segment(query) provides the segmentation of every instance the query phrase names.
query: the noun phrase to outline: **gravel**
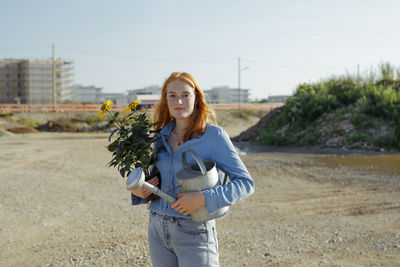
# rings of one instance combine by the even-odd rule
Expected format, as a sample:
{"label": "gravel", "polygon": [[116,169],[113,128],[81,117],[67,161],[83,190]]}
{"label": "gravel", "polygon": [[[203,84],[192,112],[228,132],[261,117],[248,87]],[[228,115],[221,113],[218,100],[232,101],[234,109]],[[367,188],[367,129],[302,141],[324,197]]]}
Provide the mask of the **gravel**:
{"label": "gravel", "polygon": [[[230,208],[229,214],[217,221],[221,266],[397,266],[400,261],[400,176],[357,168],[324,166],[314,163],[318,158],[328,156],[320,154],[262,151],[254,152],[248,151],[242,158],[256,182],[256,191],[254,195]],[[41,133],[6,136],[0,138],[1,153],[0,158],[0,266],[151,266],[147,243],[147,228],[148,212],[145,205],[138,207],[131,206],[129,193],[125,188],[124,181],[115,169],[105,167],[111,156],[105,149],[107,134],[69,133]]]}

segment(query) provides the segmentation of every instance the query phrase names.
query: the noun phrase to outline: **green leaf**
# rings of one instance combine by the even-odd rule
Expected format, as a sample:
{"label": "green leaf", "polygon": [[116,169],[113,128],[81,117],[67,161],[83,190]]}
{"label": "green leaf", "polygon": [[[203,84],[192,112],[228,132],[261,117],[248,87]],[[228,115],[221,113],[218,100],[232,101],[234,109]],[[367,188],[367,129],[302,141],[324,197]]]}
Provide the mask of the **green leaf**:
{"label": "green leaf", "polygon": [[109,136],[108,141],[111,142],[111,138],[114,134],[115,133],[120,129],[117,128],[113,130]]}

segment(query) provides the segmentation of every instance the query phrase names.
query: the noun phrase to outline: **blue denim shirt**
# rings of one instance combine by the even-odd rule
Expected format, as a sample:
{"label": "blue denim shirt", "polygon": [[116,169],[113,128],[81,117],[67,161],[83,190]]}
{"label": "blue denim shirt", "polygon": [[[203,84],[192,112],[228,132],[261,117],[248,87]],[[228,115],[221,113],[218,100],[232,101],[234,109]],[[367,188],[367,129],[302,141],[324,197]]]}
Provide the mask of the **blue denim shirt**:
{"label": "blue denim shirt", "polygon": [[[180,193],[179,184],[175,178],[175,174],[182,169],[182,152],[191,149],[203,160],[211,160],[215,162],[218,169],[222,170],[229,176],[230,182],[224,185],[219,185],[211,189],[203,190],[206,202],[207,210],[210,215],[220,208],[231,205],[251,195],[254,191],[254,183],[248,171],[241,160],[225,130],[219,126],[208,125],[204,134],[196,138],[193,138],[186,142],[173,154],[168,143],[168,139],[176,123],[172,122],[160,130],[161,140],[155,144],[158,152],[158,160],[156,165],[161,174],[161,190],[172,195]],[[148,209],[162,215],[167,215],[177,217],[186,218],[190,216],[179,213],[170,207],[172,205],[163,199],[152,200]],[[143,199],[132,194],[132,205],[136,205],[146,203]],[[189,153],[186,153],[187,161],[190,164],[196,162]]]}

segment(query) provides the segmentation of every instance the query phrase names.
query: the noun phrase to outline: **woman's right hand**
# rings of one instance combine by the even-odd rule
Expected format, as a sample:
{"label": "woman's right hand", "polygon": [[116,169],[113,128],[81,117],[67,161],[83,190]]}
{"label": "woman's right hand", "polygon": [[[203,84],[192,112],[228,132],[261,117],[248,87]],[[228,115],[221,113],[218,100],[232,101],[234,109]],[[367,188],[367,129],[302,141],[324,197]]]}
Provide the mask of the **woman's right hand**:
{"label": "woman's right hand", "polygon": [[[134,190],[131,190],[132,194],[133,194],[138,197],[145,198],[146,198],[152,194],[152,192],[146,189],[143,186],[139,188]],[[153,186],[157,186],[159,183],[159,178],[156,176],[151,179],[147,181],[146,182],[153,185]]]}

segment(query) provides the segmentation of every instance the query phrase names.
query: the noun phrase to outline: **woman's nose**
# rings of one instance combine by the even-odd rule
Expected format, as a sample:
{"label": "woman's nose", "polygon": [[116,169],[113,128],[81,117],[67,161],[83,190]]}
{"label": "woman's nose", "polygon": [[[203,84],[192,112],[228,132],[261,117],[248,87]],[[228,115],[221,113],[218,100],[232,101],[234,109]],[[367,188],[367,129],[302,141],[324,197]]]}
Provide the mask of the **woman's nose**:
{"label": "woman's nose", "polygon": [[182,104],[183,102],[182,98],[183,97],[179,96],[177,98],[178,103]]}

